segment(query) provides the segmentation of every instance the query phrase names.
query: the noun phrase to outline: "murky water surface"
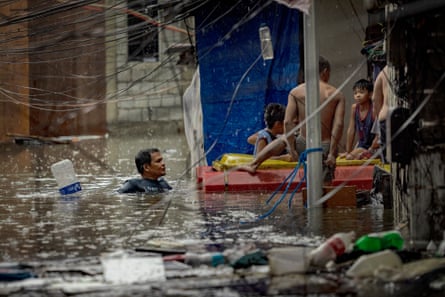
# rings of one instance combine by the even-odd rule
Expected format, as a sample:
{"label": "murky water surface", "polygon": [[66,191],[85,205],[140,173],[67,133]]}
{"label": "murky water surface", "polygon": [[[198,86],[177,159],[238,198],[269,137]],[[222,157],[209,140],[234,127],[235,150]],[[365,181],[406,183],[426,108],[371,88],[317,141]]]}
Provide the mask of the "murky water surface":
{"label": "murky water surface", "polygon": [[[113,249],[142,247],[154,241],[160,241],[171,244],[178,243],[190,246],[211,246],[228,247],[252,242],[261,247],[301,244],[318,244],[323,238],[337,232],[354,230],[358,235],[392,228],[392,212],[381,208],[347,208],[325,209],[320,212],[309,211],[302,206],[301,199],[297,197],[290,210],[285,202],[269,217],[259,222],[240,224],[268,211],[271,206],[264,204],[271,193],[202,193],[197,190],[188,166],[188,151],[185,139],[181,134],[155,136],[144,134],[132,137],[124,132],[122,136],[114,135],[107,138],[83,140],[70,144],[1,144],[0,165],[0,261],[40,260],[94,256]],[[138,150],[146,147],[158,147],[162,150],[168,169],[166,177],[174,188],[171,193],[151,196],[121,195],[114,192],[126,178],[137,176],[133,158]],[[73,197],[63,197],[58,193],[57,184],[49,169],[52,164],[63,159],[71,159],[84,191]]]}
{"label": "murky water surface", "polygon": [[[157,245],[169,248],[184,247],[189,251],[200,252],[243,248],[247,246],[265,249],[281,246],[302,245],[317,246],[327,237],[337,232],[354,230],[358,236],[393,228],[392,211],[381,208],[338,208],[310,210],[303,207],[301,196],[296,196],[289,210],[286,199],[268,218],[253,222],[256,217],[265,213],[273,207],[264,203],[272,194],[268,192],[224,193],[205,193],[198,191],[189,166],[186,139],[180,134],[165,134],[161,136],[154,136],[143,128],[141,134],[134,131],[121,131],[120,135],[113,133],[107,138],[85,139],[69,144],[0,144],[0,262],[47,262],[64,263],[94,258],[123,249],[136,250]],[[163,290],[150,290],[156,296],[175,296],[185,286],[193,296],[289,296],[273,291],[282,287],[282,279],[251,279],[250,283],[243,281],[237,282],[230,277],[208,277],[209,269],[200,277],[199,270],[192,270],[196,277],[183,282],[182,276],[165,283]],[[122,195],[115,192],[127,178],[138,176],[134,163],[134,156],[141,148],[156,147],[161,148],[167,167],[167,179],[174,189],[168,193],[156,195]],[[79,195],[64,197],[59,194],[56,181],[50,170],[51,165],[63,159],[71,159],[83,189]],[[359,296],[421,296],[414,292],[424,291],[430,297],[429,281],[422,281],[411,284],[406,283],[391,287],[372,286],[358,289]],[[121,296],[145,296],[146,288],[124,287]],[[320,292],[315,296],[339,296],[334,288],[319,286]],[[307,293],[304,286],[292,288],[292,280],[288,289],[291,295]],[[27,296],[33,288],[27,288],[13,296]],[[81,280],[78,284],[70,284],[82,292],[83,285]],[[108,296],[112,295],[110,289],[103,292]],[[136,290],[141,295],[128,294]],[[99,296],[95,292],[87,296]],[[46,296],[44,289],[41,296]]]}

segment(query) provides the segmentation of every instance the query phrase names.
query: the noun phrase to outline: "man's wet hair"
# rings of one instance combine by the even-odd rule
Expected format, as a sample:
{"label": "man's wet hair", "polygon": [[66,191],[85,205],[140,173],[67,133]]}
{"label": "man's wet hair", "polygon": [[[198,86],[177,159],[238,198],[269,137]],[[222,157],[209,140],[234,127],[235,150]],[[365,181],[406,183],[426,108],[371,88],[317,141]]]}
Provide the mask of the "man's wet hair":
{"label": "man's wet hair", "polygon": [[[322,56],[319,56],[319,75],[321,75],[324,70],[328,70],[326,71],[330,72],[331,68],[330,64],[328,60]],[[297,84],[304,83],[305,79],[304,68],[302,72],[302,68],[301,67],[297,80]]]}
{"label": "man's wet hair", "polygon": [[148,148],[150,149],[146,149],[139,151],[135,157],[135,162],[137,169],[140,174],[142,174],[144,170],[143,165],[148,163],[149,165],[151,162],[151,154],[156,152],[160,152],[161,151],[157,148]]}
{"label": "man's wet hair", "polygon": [[361,79],[354,83],[352,90],[353,88],[353,90],[357,89],[362,90],[366,90],[369,92],[373,92],[373,83],[366,79]]}
{"label": "man's wet hair", "polygon": [[264,114],[264,118],[267,128],[271,129],[275,123],[276,122],[282,122],[284,121],[285,113],[285,107],[283,104],[275,103],[270,103],[266,106]]}
{"label": "man's wet hair", "polygon": [[322,56],[319,56],[319,71],[320,75],[326,68],[329,72],[331,68],[330,69],[330,64],[328,60]]}

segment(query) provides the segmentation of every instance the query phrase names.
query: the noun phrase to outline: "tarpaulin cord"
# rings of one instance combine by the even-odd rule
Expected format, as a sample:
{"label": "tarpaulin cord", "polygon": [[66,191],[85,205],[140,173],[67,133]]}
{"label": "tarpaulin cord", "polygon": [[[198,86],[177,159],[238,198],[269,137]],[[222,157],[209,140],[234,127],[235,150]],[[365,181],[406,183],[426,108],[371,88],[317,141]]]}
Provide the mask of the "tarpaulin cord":
{"label": "tarpaulin cord", "polygon": [[[281,196],[275,203],[269,211],[257,217],[253,222],[256,222],[265,218],[272,214],[278,206],[285,198],[292,183],[301,166],[303,166],[304,170],[304,174],[294,190],[291,193],[288,203],[288,207],[291,208],[292,199],[297,191],[301,188],[302,183],[306,181],[306,175],[307,167],[306,162],[308,154],[314,152],[322,152],[322,148],[321,147],[317,148],[311,148],[307,149],[300,154],[298,162],[294,169],[292,171],[277,188],[266,201],[266,204],[268,204],[287,182],[287,185],[283,192]],[[243,221],[239,222],[242,224],[248,223],[248,221]]]}

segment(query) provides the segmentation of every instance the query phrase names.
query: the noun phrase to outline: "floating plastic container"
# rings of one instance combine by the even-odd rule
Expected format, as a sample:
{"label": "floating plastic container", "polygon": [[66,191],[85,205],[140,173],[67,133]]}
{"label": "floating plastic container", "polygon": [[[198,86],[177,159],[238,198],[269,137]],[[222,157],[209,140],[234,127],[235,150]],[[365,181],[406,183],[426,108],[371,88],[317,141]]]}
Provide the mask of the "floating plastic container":
{"label": "floating plastic container", "polygon": [[361,237],[355,242],[354,247],[355,250],[360,250],[366,252],[375,252],[380,251],[386,249],[394,249],[399,250],[403,249],[404,245],[404,240],[402,236],[399,231],[395,230],[386,231],[377,233],[372,233],[365,235]]}
{"label": "floating plastic container", "polygon": [[268,255],[270,270],[271,275],[282,275],[296,273],[305,273],[308,269],[310,262],[309,256],[312,249],[313,248],[307,247],[296,246],[298,247],[285,247],[273,248],[268,251]]}
{"label": "floating plastic container", "polygon": [[259,33],[261,44],[262,56],[264,60],[269,60],[274,58],[273,48],[270,30],[268,26],[264,24],[259,28]]}
{"label": "floating plastic container", "polygon": [[59,192],[63,195],[68,195],[73,194],[82,190],[80,183],[77,178],[74,169],[73,164],[70,160],[66,159],[56,163],[51,166],[51,170],[55,178],[59,188]]}
{"label": "floating plastic container", "polygon": [[353,241],[355,237],[355,231],[351,231],[349,232],[340,232],[333,235],[318,247],[311,251],[309,256],[310,258],[310,263],[315,266],[323,267],[330,261],[335,261],[336,258],[346,252],[350,252],[353,248]]}
{"label": "floating plastic container", "polygon": [[380,269],[397,269],[401,268],[403,264],[400,258],[397,254],[390,250],[386,250],[379,252],[368,255],[364,255],[357,259],[357,261],[347,270],[346,275],[350,277],[371,277],[378,274]]}

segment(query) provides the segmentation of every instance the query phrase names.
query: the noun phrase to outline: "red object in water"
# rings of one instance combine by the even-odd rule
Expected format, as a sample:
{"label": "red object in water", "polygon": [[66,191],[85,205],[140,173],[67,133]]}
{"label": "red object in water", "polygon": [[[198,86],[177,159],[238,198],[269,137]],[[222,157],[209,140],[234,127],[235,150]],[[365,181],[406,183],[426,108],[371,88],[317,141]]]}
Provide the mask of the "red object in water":
{"label": "red object in water", "polygon": [[163,256],[163,261],[173,261],[184,262],[185,260],[185,254],[175,254],[173,255]]}
{"label": "red object in water", "polygon": [[[210,166],[201,166],[196,169],[198,187],[205,192],[246,191],[275,191],[291,173],[294,169],[260,169],[253,175],[247,172],[241,171],[216,171]],[[370,190],[372,187],[374,165],[366,166],[336,166],[335,178],[332,182],[333,187],[347,182],[345,185],[355,185],[358,190]],[[293,180],[289,190],[293,190],[304,176],[303,168],[301,167]],[[306,186],[305,182],[302,182],[301,188]]]}

